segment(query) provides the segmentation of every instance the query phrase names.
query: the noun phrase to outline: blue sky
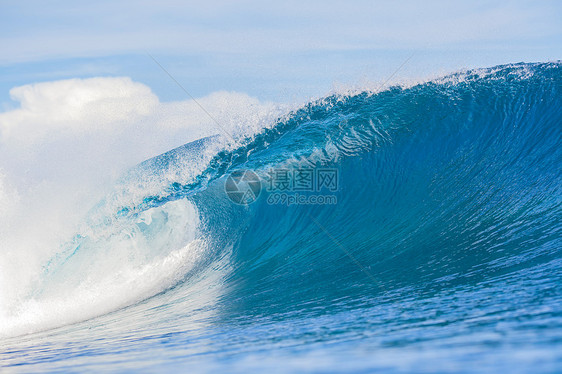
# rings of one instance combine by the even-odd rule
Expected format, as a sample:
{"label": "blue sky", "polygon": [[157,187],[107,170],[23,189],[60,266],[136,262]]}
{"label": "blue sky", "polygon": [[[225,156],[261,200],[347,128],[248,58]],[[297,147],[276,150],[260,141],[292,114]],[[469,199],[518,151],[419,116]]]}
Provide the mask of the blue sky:
{"label": "blue sky", "polygon": [[109,1],[81,2],[60,0],[47,3],[39,1],[2,1],[0,11],[0,103],[9,108],[9,91],[13,86],[71,78],[127,76],[150,87],[164,101],[185,99],[184,93],[170,81],[145,53],[150,52],[195,96],[203,96],[218,90],[245,92],[260,99],[287,102],[325,94],[335,87],[382,81],[413,53],[413,57],[399,73],[395,79],[422,78],[465,68],[489,66],[511,62],[558,60],[562,55],[562,1],[470,1],[462,2],[440,1],[285,1],[273,2],[251,1],[234,2],[224,1],[187,2],[183,1]]}

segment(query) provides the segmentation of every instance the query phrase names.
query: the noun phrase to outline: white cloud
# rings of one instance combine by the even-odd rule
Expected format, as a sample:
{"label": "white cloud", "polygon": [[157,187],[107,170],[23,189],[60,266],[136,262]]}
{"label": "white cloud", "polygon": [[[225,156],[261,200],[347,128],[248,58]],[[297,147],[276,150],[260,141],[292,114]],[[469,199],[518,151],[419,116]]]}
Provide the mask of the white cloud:
{"label": "white cloud", "polygon": [[[136,138],[140,134],[147,137],[148,141],[155,136],[163,141],[162,147],[177,146],[202,136],[206,136],[221,132],[220,126],[235,135],[244,132],[246,127],[261,126],[259,118],[271,109],[271,104],[263,104],[258,100],[242,93],[226,92],[215,92],[196,101],[220,123],[215,123],[194,100],[165,103],[161,103],[146,85],[132,81],[129,77],[111,78],[72,79],[33,84],[13,88],[10,92],[11,98],[19,104],[19,108],[0,113],[0,144],[11,148],[41,146],[73,137],[72,141],[83,140],[83,136],[110,136],[114,142],[122,138]],[[183,139],[177,139],[173,144],[162,139],[175,137],[180,132],[184,132]]]}
{"label": "white cloud", "polygon": [[0,131],[2,143],[10,142],[30,144],[34,144],[43,140],[48,136],[52,137],[62,133],[86,133],[106,130],[114,126],[136,121],[154,111],[158,103],[158,99],[149,88],[139,83],[132,82],[129,78],[94,78],[90,79],[74,79],[28,85],[13,88],[10,92],[11,99],[20,103],[21,108],[4,113],[0,113]]}

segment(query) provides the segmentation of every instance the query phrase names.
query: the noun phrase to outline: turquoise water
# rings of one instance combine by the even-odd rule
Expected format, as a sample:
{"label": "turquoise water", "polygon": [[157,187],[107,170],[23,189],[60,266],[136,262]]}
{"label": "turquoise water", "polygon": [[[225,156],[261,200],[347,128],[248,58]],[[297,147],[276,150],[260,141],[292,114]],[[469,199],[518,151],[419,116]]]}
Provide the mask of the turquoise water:
{"label": "turquoise water", "polygon": [[[224,146],[219,137],[205,138],[144,162],[124,176],[111,194],[92,210],[82,229],[44,267],[44,272],[29,300],[30,313],[14,321],[0,342],[0,367],[9,371],[157,371],[188,370],[197,372],[300,371],[339,372],[560,372],[562,367],[562,65],[558,63],[510,65],[461,73],[409,87],[394,87],[378,93],[366,92],[332,96],[314,101],[278,120],[276,124],[236,146]],[[337,175],[337,184],[305,190],[271,188],[272,172],[310,171],[315,178],[321,169]],[[261,181],[259,195],[236,205],[224,190],[231,172],[249,170]],[[275,194],[302,195],[308,203],[279,204],[268,198]],[[325,204],[310,203],[312,195],[334,198]]]}

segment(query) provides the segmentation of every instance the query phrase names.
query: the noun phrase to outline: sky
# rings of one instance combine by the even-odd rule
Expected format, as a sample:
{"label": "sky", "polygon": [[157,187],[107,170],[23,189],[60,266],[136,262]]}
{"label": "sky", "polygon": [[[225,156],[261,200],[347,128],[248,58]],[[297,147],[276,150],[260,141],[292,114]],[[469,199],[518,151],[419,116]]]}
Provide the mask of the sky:
{"label": "sky", "polygon": [[559,60],[562,54],[562,1],[550,1],[287,1],[268,2],[260,1],[107,1],[83,2],[59,0],[47,2],[1,0],[0,5],[0,99],[4,110],[18,104],[10,100],[9,89],[21,85],[72,78],[103,77],[129,77],[148,86],[162,101],[181,100],[186,96],[146,54],[151,53],[193,96],[200,97],[221,90],[243,92],[263,100],[282,102],[297,101],[324,95],[342,86],[360,86],[367,83],[385,81],[409,56],[413,56],[393,80],[423,78],[447,73],[464,68],[483,67],[506,63]]}

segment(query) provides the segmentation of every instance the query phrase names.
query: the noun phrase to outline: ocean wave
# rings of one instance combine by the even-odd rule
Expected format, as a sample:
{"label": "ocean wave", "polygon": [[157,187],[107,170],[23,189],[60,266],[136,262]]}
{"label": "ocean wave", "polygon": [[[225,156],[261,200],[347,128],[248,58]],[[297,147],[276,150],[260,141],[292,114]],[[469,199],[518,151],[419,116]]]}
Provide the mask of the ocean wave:
{"label": "ocean wave", "polygon": [[[369,313],[382,304],[401,315],[425,301],[450,305],[438,313],[440,319],[447,319],[464,306],[448,299],[453,290],[465,290],[468,299],[481,297],[487,286],[495,290],[482,300],[499,295],[495,285],[524,289],[534,279],[551,287],[561,268],[551,265],[560,260],[562,207],[562,150],[562,65],[558,63],[510,65],[464,72],[410,86],[396,86],[380,91],[363,91],[329,96],[309,103],[285,115],[269,127],[228,146],[220,136],[201,139],[144,162],[125,175],[110,194],[93,209],[75,236],[61,245],[58,254],[45,263],[30,292],[2,308],[0,334],[13,336],[70,324],[144,302],[158,303],[158,297],[169,295],[167,303],[181,305],[194,287],[218,271],[216,282],[221,290],[213,308],[223,318],[232,319],[291,314],[314,316],[360,310]],[[271,205],[266,186],[270,170],[328,169],[337,171],[336,204]],[[235,205],[224,191],[225,182],[231,173],[249,169],[261,179],[261,192],[257,200],[247,205]],[[552,291],[550,298],[536,301],[541,307],[559,305],[560,293]],[[533,304],[517,318],[533,318]],[[401,328],[413,325],[418,317],[413,316]],[[542,271],[538,280],[532,275],[542,268],[551,269]]]}

